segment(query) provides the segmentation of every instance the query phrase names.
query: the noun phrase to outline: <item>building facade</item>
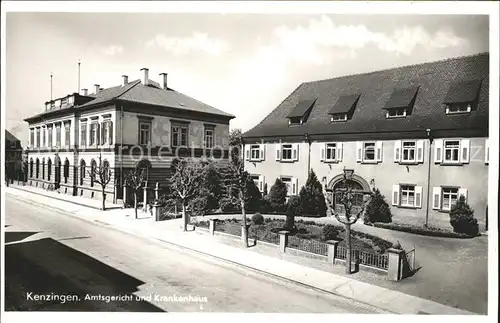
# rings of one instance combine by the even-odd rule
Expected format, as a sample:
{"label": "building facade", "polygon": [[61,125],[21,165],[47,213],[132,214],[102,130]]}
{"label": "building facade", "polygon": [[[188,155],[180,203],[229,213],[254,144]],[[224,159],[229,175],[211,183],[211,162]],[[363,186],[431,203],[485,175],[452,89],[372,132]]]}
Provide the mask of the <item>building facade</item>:
{"label": "building facade", "polygon": [[20,140],[9,132],[8,130],[5,130],[5,176],[6,180],[19,180],[23,178],[23,151]]}
{"label": "building facade", "polygon": [[158,182],[165,184],[171,172],[171,162],[177,157],[198,157],[228,158],[228,149],[229,123],[233,116],[176,91],[167,86],[167,75],[162,73],[162,85],[149,79],[149,69],[142,69],[143,79],[129,82],[127,76],[122,76],[121,85],[105,89],[96,84],[94,93],[88,95],[88,90],[73,94],[47,102],[44,112],[24,120],[29,123],[30,130],[28,153],[28,184],[46,189],[50,185],[62,193],[93,198],[101,198],[101,187],[89,177],[91,168],[99,169],[99,158],[101,158],[101,167],[111,169],[111,182],[106,188],[106,200],[115,201],[122,199],[124,178],[131,171],[137,168],[145,169],[147,178],[146,185],[152,187]]}
{"label": "building facade", "polygon": [[[459,196],[464,195],[472,208],[482,230],[487,230],[489,141],[488,137],[489,53],[470,56],[312,82],[302,84],[260,123],[243,135],[245,168],[254,178],[260,189],[273,184],[277,177],[288,183],[289,195],[296,195],[305,183],[310,169],[314,170],[324,187],[334,191],[342,185],[344,169],[353,170],[353,177],[347,184],[360,192],[369,193],[374,187],[379,189],[391,207],[393,221],[449,228],[449,211]],[[339,204],[329,195],[334,204]],[[361,197],[357,204],[364,203]]]}

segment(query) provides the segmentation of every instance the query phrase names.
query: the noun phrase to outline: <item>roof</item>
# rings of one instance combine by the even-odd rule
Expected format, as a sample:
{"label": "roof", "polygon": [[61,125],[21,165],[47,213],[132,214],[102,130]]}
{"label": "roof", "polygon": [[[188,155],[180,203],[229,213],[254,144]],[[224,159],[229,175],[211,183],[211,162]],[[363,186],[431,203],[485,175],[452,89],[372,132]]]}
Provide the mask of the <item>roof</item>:
{"label": "roof", "polygon": [[[297,88],[277,107],[256,126],[243,134],[242,138],[252,138],[315,135],[385,133],[426,130],[473,129],[487,132],[488,127],[489,63],[489,52],[475,55],[460,57],[362,74],[352,75],[304,83]],[[452,83],[459,81],[482,80],[477,108],[468,114],[450,116],[445,114],[443,103]],[[396,88],[413,88],[419,87],[414,103],[412,114],[404,118],[387,119],[383,108]],[[344,93],[361,93],[350,120],[340,123],[331,123],[328,116],[332,106]],[[313,99],[318,98],[306,123],[299,126],[289,127],[287,117],[300,101]]]}
{"label": "roof", "polygon": [[355,105],[361,94],[357,93],[359,94],[342,95],[339,97],[334,106],[330,109],[329,114],[333,114],[344,113],[350,112],[351,110]]}
{"label": "roof", "polygon": [[[88,95],[96,99],[75,107],[75,109],[85,108],[107,103],[116,100],[151,105],[168,108],[173,108],[221,116],[231,119],[235,116],[213,107],[170,88],[166,89],[160,88],[157,82],[149,80],[150,85],[144,86],[140,80],[135,80],[124,86],[121,85],[104,89],[94,94]],[[47,111],[26,119],[26,121],[43,116],[53,111]],[[75,110],[67,109],[68,112]]]}
{"label": "roof", "polygon": [[315,103],[316,99],[311,99],[313,100],[306,100],[300,101],[290,113],[286,118],[302,117],[306,114],[313,105]]}
{"label": "roof", "polygon": [[19,141],[20,143],[20,140],[7,130],[5,130],[5,140],[12,142]]}
{"label": "roof", "polygon": [[416,95],[418,90],[418,86],[414,87],[394,89],[389,99],[385,105],[384,109],[409,107]]}
{"label": "roof", "polygon": [[454,82],[450,85],[449,90],[444,100],[444,103],[459,103],[472,102],[476,100],[481,84],[481,80],[469,80],[463,81]]}

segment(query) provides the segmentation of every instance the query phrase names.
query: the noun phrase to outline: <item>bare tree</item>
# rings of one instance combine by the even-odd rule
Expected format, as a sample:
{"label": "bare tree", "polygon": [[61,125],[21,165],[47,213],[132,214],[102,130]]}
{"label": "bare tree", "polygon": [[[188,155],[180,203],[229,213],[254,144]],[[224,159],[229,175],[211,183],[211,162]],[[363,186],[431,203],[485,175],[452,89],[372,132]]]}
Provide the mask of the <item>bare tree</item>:
{"label": "bare tree", "polygon": [[233,154],[226,169],[226,173],[223,177],[226,185],[226,190],[225,195],[231,199],[236,197],[241,206],[242,218],[242,239],[246,247],[249,247],[248,238],[248,232],[246,212],[245,204],[250,198],[248,192],[248,181],[251,179],[248,173],[244,169],[244,160],[237,154]]}
{"label": "bare tree", "polygon": [[111,179],[112,172],[108,163],[104,164],[101,154],[98,158],[99,164],[95,167],[91,166],[90,170],[88,172],[90,177],[93,181],[101,186],[102,198],[102,210],[105,210],[105,205],[106,195],[105,190]]}
{"label": "bare tree", "polygon": [[344,225],[346,232],[346,247],[347,251],[346,260],[346,273],[351,274],[352,251],[351,242],[351,226],[357,222],[364,210],[365,204],[363,202],[360,209],[353,214],[353,207],[356,194],[360,194],[362,193],[353,192],[352,188],[347,185],[348,176],[346,171],[344,168],[344,173],[342,183],[343,188],[337,189],[333,194],[333,199],[338,196],[340,201],[344,208],[344,213],[342,218],[342,213],[335,210],[333,201],[330,201],[332,212],[337,220]]}
{"label": "bare tree", "polygon": [[174,174],[169,179],[170,189],[177,200],[181,203],[182,207],[183,231],[187,231],[187,225],[189,224],[190,220],[185,211],[190,200],[197,196],[203,182],[203,173],[205,165],[200,161],[181,159],[179,159],[173,162]]}
{"label": "bare tree", "polygon": [[138,195],[141,189],[146,178],[144,169],[139,169],[137,168],[127,174],[125,178],[125,185],[131,189],[133,193],[134,199],[134,203],[135,219],[139,218],[138,217]]}

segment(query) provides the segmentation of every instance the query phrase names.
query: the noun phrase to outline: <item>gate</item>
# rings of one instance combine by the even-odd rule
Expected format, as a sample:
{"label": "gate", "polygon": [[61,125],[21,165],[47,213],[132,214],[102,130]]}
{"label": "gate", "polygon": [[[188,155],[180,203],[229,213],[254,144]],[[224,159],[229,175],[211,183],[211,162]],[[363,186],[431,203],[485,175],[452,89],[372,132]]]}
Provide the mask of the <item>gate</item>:
{"label": "gate", "polygon": [[414,248],[409,251],[405,251],[405,252],[401,260],[402,262],[400,267],[401,271],[401,275],[400,275],[402,279],[413,275],[416,271],[416,267],[415,263],[416,261],[415,252],[415,248]]}

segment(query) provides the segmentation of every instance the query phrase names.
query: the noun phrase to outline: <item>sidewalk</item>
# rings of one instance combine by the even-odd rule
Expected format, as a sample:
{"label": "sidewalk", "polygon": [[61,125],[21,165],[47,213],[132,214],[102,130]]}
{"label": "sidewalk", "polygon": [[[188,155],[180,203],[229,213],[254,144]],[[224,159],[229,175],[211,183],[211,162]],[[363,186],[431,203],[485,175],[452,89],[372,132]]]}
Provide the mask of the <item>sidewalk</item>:
{"label": "sidewalk", "polygon": [[105,225],[130,234],[148,239],[158,240],[214,257],[288,280],[289,280],[373,306],[386,311],[402,314],[474,314],[474,313],[451,307],[396,291],[358,281],[353,279],[268,256],[245,249],[229,246],[218,242],[213,238],[191,232],[180,232],[180,220],[174,220],[155,222],[148,218],[133,220],[133,209],[115,209],[103,212],[60,200],[50,200],[26,191],[10,187],[5,190],[12,197],[24,200],[30,203],[53,209],[99,225]]}

